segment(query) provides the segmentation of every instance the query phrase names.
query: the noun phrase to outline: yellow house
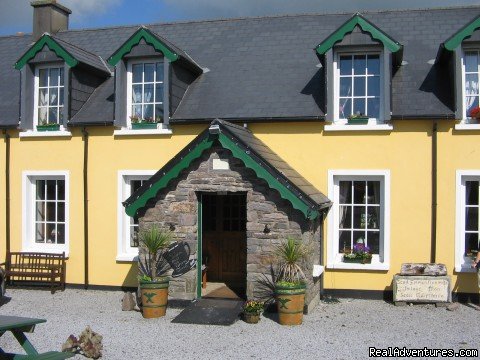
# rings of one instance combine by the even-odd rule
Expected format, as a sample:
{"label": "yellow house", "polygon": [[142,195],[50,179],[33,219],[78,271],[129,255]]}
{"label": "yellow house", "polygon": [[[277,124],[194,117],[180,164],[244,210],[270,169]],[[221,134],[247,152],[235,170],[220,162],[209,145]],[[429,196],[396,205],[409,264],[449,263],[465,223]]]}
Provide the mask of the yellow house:
{"label": "yellow house", "polygon": [[[303,15],[176,23],[84,30],[68,30],[69,10],[54,1],[34,1],[34,34],[0,37],[0,123],[4,139],[0,149],[2,199],[0,206],[0,260],[10,251],[67,252],[67,284],[89,287],[135,287],[137,283],[138,227],[151,221],[170,227],[179,241],[188,244],[197,268],[177,280],[171,294],[185,299],[201,296],[201,265],[209,262],[210,281],[234,278],[246,296],[254,296],[255,276],[268,270],[272,246],[289,234],[315,243],[307,275],[312,289],[307,298],[313,306],[321,295],[372,297],[390,297],[393,277],[404,262],[433,262],[446,264],[455,296],[478,297],[478,287],[470,256],[479,248],[480,143],[480,127],[474,111],[479,105],[480,43],[480,7],[375,12],[360,14]],[[372,253],[371,264],[347,263],[344,257],[361,243]]]}

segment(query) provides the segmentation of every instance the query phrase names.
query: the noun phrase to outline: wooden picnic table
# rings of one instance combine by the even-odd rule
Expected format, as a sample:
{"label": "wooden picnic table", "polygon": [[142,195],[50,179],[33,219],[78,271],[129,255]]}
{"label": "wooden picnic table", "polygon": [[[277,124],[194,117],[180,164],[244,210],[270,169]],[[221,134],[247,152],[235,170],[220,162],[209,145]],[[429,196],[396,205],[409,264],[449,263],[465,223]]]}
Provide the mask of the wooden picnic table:
{"label": "wooden picnic table", "polygon": [[25,351],[27,354],[21,354],[7,353],[0,347],[0,359],[41,359],[45,360],[64,359],[74,356],[73,353],[53,351],[40,354],[38,352],[28,339],[25,334],[33,332],[36,324],[45,323],[46,319],[31,318],[12,316],[6,316],[0,315],[0,338],[6,331],[10,331]]}

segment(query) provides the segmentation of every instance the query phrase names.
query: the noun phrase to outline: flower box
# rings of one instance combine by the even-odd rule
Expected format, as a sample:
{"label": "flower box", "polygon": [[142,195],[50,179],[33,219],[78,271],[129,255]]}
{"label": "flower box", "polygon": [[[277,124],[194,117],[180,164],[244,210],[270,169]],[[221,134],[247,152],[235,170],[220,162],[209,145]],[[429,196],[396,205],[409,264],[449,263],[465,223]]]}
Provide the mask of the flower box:
{"label": "flower box", "polygon": [[157,123],[151,122],[140,122],[136,123],[132,123],[132,129],[157,129]]}
{"label": "flower box", "polygon": [[44,125],[37,125],[37,131],[41,132],[50,131],[58,131],[60,128],[60,124],[48,124]]}
{"label": "flower box", "polygon": [[368,123],[369,119],[369,117],[367,116],[356,116],[354,117],[348,118],[348,124],[351,125],[363,125]]}
{"label": "flower box", "polygon": [[365,258],[361,257],[356,257],[352,258],[344,256],[343,257],[343,262],[346,263],[352,263],[367,264],[371,264],[372,257],[370,256]]}

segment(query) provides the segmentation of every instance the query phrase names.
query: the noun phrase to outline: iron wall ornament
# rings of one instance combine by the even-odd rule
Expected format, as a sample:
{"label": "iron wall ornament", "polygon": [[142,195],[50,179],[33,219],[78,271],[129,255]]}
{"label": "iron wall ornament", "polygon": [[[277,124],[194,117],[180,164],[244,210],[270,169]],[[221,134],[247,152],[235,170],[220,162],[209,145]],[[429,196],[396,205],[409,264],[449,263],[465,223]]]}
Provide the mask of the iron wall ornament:
{"label": "iron wall ornament", "polygon": [[174,242],[166,251],[163,256],[173,270],[172,277],[178,277],[182,275],[195,268],[196,264],[196,259],[190,259],[190,252],[191,254],[190,246],[185,242]]}

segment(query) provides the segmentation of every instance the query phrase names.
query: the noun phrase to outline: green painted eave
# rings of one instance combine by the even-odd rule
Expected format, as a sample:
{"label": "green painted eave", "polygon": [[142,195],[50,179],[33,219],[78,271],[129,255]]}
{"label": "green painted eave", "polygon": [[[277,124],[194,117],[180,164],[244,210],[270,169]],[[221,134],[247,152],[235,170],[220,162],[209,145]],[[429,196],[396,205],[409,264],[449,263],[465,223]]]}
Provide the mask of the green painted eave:
{"label": "green painted eave", "polygon": [[290,202],[294,208],[302,212],[307,219],[314,220],[319,216],[319,211],[311,208],[306,202],[301,199],[276,178],[264,167],[256,161],[245,151],[238,146],[228,137],[221,132],[219,135],[219,140],[223,147],[230,150],[233,156],[243,162],[246,167],[254,171],[258,178],[265,180],[271,189],[277,190],[282,198]]}
{"label": "green painted eave", "polygon": [[108,60],[108,63],[113,66],[114,66],[127,54],[131,51],[133,47],[139,44],[142,39],[148,44],[154,47],[154,49],[162,53],[167,58],[172,62],[173,62],[179,59],[179,55],[174,52],[149,30],[143,27],[141,27],[117,50],[112,54]]}
{"label": "green painted eave", "polygon": [[403,46],[366,19],[359,14],[356,14],[352,17],[315,48],[316,52],[320,55],[324,55],[329,50],[338,42],[342,41],[343,38],[354,30],[356,26],[360,27],[362,31],[369,33],[372,38],[380,42],[389,50],[393,53],[395,53],[402,50]]}
{"label": "green painted eave", "polygon": [[293,207],[303,213],[306,218],[312,220],[316,219],[321,214],[318,210],[302,199],[275,177],[270,172],[225,134],[221,133],[217,135],[211,135],[205,138],[196,145],[187,155],[182,158],[168,171],[155,182],[143,193],[131,203],[127,205],[125,210],[128,215],[133,217],[141,208],[145,207],[148,201],[156,196],[158,192],[166,187],[170,181],[178,177],[180,172],[188,168],[192,162],[200,157],[204,151],[210,148],[217,138],[223,148],[230,150],[233,156],[243,162],[246,167],[254,171],[258,177],[266,181],[270,188],[278,191],[281,197],[291,203]]}
{"label": "green painted eave", "polygon": [[480,28],[480,16],[479,16],[465,26],[452,36],[444,43],[444,47],[446,50],[453,51],[468,37],[470,37],[476,30]]}
{"label": "green painted eave", "polygon": [[14,65],[15,69],[19,70],[23,68],[27,62],[34,58],[38,52],[39,52],[46,46],[52,51],[59,57],[63,59],[70,67],[74,67],[80,62],[76,59],[48,34],[44,34]]}

